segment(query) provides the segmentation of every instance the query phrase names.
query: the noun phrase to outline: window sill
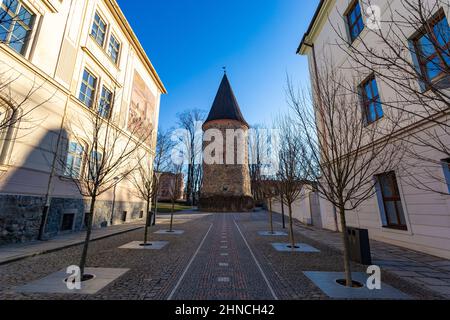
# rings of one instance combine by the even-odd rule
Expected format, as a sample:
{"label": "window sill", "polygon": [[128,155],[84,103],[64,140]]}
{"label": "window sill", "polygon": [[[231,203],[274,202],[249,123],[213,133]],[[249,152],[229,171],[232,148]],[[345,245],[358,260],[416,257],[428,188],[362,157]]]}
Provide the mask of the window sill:
{"label": "window sill", "polygon": [[405,226],[406,227],[398,226],[383,226],[382,228],[386,230],[390,230],[403,231],[407,232],[409,231],[407,227]]}

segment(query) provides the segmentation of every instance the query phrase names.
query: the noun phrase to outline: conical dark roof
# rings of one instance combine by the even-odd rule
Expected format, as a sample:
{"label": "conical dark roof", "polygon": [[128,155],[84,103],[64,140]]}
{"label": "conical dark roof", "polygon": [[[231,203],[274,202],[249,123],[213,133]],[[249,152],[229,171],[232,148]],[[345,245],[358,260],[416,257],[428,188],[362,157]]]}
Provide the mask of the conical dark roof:
{"label": "conical dark roof", "polygon": [[206,119],[205,124],[211,121],[224,119],[229,120],[235,120],[239,121],[248,126],[241,112],[239,105],[230,84],[226,73],[223,78],[207,120]]}

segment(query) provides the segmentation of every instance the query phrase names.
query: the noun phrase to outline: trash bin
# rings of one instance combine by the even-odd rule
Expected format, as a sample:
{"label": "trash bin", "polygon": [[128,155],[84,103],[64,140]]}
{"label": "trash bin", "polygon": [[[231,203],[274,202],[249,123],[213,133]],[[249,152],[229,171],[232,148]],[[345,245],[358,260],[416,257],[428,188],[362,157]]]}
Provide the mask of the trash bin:
{"label": "trash bin", "polygon": [[350,257],[352,261],[365,265],[372,265],[369,237],[368,230],[364,229],[353,228],[349,227],[347,231],[349,239],[350,253]]}

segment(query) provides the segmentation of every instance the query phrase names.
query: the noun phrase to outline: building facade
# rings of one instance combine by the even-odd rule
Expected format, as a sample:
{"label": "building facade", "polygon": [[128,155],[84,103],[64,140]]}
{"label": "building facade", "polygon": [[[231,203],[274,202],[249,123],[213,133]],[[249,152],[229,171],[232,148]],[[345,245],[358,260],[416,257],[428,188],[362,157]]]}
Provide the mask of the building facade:
{"label": "building facade", "polygon": [[[379,172],[373,177],[376,184],[374,195],[356,210],[347,213],[347,222],[350,226],[368,229],[371,238],[377,240],[450,259],[450,180],[447,154],[425,145],[419,149],[419,153],[435,160],[438,164],[430,168],[429,163],[407,157],[403,159],[401,167],[393,172]],[[364,121],[369,125],[375,121],[385,122],[389,120],[384,115],[387,111],[383,101],[396,101],[397,92],[377,75],[366,73],[336,43],[343,41],[336,30],[342,30],[342,34],[347,36],[348,47],[361,48],[363,41],[381,50],[384,44],[372,39],[368,26],[368,2],[355,0],[321,0],[319,6],[307,32],[304,36],[297,53],[308,57],[312,83],[325,62],[333,60],[338,69],[342,71],[347,79],[358,84],[362,91],[361,108],[367,108]],[[379,11],[382,30],[389,30],[392,10],[398,14],[407,17],[409,13],[401,1],[376,0],[371,2]],[[397,133],[398,139],[414,135],[418,136],[425,131],[441,132],[441,128],[430,119],[402,124]],[[320,201],[321,223],[323,227],[332,230],[341,229],[336,220],[336,208],[322,198]],[[447,36],[442,40],[448,42],[449,27],[448,29],[449,6],[440,1],[436,1],[433,25],[440,25]],[[422,41],[425,33],[418,35],[406,27],[401,31],[403,45],[416,41]],[[446,70],[438,75],[444,90],[449,87],[448,65]],[[449,110],[444,107],[436,119],[447,125],[449,124]],[[450,138],[448,132],[443,134],[439,133],[443,145],[450,145]],[[417,57],[414,50],[406,50],[410,57],[411,65],[416,63]],[[426,188],[419,188],[411,182],[411,177],[419,179]],[[430,76],[432,70],[425,64],[419,72],[429,72],[426,76]],[[437,180],[425,180],[430,170]],[[434,1],[424,1],[432,7]],[[448,44],[443,43],[448,55]],[[413,148],[410,144],[405,148]],[[391,50],[386,45],[385,50]]]}
{"label": "building facade", "polygon": [[[1,22],[0,67],[0,82],[9,84],[7,88],[3,86],[0,95],[3,103],[19,103],[23,116],[18,123],[2,132],[3,137],[15,137],[1,141],[0,216],[0,244],[33,240],[37,237],[47,196],[51,199],[46,228],[48,236],[82,230],[85,226],[89,201],[83,198],[67,174],[82,174],[85,160],[80,157],[80,148],[69,127],[83,128],[96,113],[111,123],[111,127],[125,137],[129,135],[134,125],[143,124],[152,131],[152,137],[142,146],[149,158],[153,160],[155,145],[161,95],[166,93],[164,86],[141,45],[115,0],[2,0],[1,9],[14,19]],[[131,184],[124,181],[115,188],[104,193],[98,200],[94,217],[94,227],[143,219],[144,205],[135,194]],[[68,144],[62,166],[70,168],[69,172],[53,171],[59,160],[58,143],[63,131]]]}
{"label": "building facade", "polygon": [[175,201],[179,201],[183,200],[184,196],[184,176],[181,172],[177,174],[168,172],[160,173],[159,181],[158,196],[158,201],[172,201],[173,198]]}
{"label": "building facade", "polygon": [[248,162],[248,134],[249,126],[243,116],[226,74],[225,73],[208,117],[203,126],[204,138],[203,151],[204,159],[203,170],[204,170],[199,208],[203,211],[216,212],[245,212],[253,209],[254,203],[252,195]]}

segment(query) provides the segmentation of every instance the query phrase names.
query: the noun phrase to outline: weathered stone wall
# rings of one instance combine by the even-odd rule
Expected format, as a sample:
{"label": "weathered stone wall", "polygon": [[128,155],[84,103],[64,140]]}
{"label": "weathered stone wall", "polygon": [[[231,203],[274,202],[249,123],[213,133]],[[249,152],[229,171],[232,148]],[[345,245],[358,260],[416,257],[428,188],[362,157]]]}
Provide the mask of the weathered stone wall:
{"label": "weathered stone wall", "polygon": [[37,238],[41,219],[41,214],[44,203],[44,198],[38,197],[19,196],[9,195],[0,196],[0,244],[20,242],[24,242],[36,239]]}
{"label": "weathered stone wall", "polygon": [[[216,129],[221,132],[223,139],[223,150],[219,151],[220,159],[220,163],[214,164],[203,164],[204,174],[200,204],[200,209],[206,211],[220,212],[221,211],[247,211],[253,209],[253,201],[251,191],[250,175],[248,164],[248,129],[245,125],[238,121],[230,120],[217,120],[205,123],[203,130]],[[244,131],[243,143],[227,141],[227,129],[242,130]],[[227,163],[227,144],[233,146],[234,150],[234,160],[233,164]],[[213,142],[204,142],[203,151],[209,144]],[[242,154],[242,162],[239,163],[239,154]]]}
{"label": "weathered stone wall", "polygon": [[[12,195],[2,195],[0,198],[0,244],[15,243],[21,243],[36,240],[38,235],[44,203],[44,197],[39,197]],[[67,213],[75,215],[74,219],[73,228],[70,232],[75,232],[84,230],[84,219],[85,213],[90,209],[90,201],[88,200],[69,198],[54,198],[51,203],[46,228],[46,232],[49,237],[53,237],[61,233],[61,226],[63,215]],[[126,222],[141,220],[141,211],[145,211],[145,204],[140,202],[122,202],[116,201],[114,211],[113,224],[119,224],[123,223],[122,218],[123,211],[127,211],[127,218]],[[97,201],[95,211],[93,226],[99,228],[108,226],[111,217],[112,207],[112,201]]]}

